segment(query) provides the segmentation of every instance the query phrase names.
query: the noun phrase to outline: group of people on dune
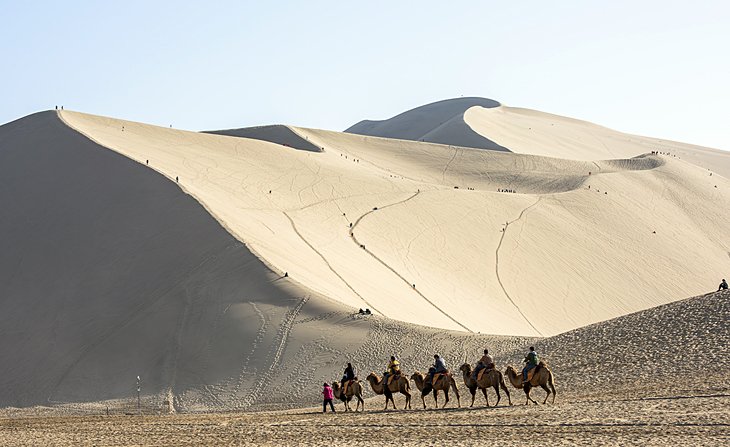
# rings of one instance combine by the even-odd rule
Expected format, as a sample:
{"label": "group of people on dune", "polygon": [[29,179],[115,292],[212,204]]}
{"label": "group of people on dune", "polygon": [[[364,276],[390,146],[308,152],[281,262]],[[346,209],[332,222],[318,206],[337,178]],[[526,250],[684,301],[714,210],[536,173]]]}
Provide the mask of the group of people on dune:
{"label": "group of people on dune", "polygon": [[[338,393],[338,398],[343,401],[349,401],[352,396],[348,396],[347,389],[358,381],[354,367],[348,362],[339,384],[335,383],[331,386],[327,383],[323,383],[323,414],[328,405],[334,413],[333,401],[335,397],[333,386],[339,385],[336,389]],[[390,394],[388,385],[394,380],[401,379],[401,362],[393,355],[387,365],[382,378],[379,382],[383,385],[383,391],[386,397]],[[423,381],[424,384],[432,384],[439,375],[451,377],[451,373],[447,367],[444,359],[438,354],[434,354],[434,362]],[[482,370],[487,372],[496,368],[495,362],[488,349],[484,349],[483,354],[477,362],[476,366],[469,376],[475,383]],[[541,363],[534,347],[530,346],[528,354],[524,358],[525,365],[522,371],[521,387],[529,384],[528,377],[529,371],[533,370]]]}

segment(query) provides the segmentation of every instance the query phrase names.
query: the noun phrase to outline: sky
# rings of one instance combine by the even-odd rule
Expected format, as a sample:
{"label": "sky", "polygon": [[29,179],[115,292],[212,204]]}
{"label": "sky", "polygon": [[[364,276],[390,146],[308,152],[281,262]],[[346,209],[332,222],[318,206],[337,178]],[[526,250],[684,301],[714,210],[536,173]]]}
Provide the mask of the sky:
{"label": "sky", "polygon": [[192,130],[220,129],[279,123],[341,131],[362,119],[384,119],[420,105],[464,95],[490,98],[510,106],[523,107],[582,119],[622,131],[730,150],[730,129],[726,104],[730,98],[730,1],[621,0],[605,2],[579,0],[461,1],[212,1],[200,2],[135,1],[113,2],[70,1],[0,2],[0,124],[61,104],[72,110]]}

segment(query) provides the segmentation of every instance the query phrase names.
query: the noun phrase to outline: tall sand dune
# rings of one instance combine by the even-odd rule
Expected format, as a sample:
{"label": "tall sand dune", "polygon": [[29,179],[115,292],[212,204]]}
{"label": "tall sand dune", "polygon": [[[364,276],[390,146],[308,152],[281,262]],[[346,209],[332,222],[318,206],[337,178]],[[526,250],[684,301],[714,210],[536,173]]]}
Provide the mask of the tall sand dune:
{"label": "tall sand dune", "polygon": [[383,121],[362,121],[348,128],[345,132],[373,136],[439,143],[449,145],[498,150],[568,159],[593,161],[633,157],[654,151],[669,153],[730,179],[730,155],[725,151],[662,139],[627,134],[584,121],[529,109],[510,107],[486,98],[458,98],[425,105]]}
{"label": "tall sand dune", "polygon": [[353,308],[366,307],[393,319],[442,328],[503,335],[550,335],[701,293],[714,285],[730,266],[729,246],[725,237],[730,227],[723,210],[730,205],[729,180],[671,156],[644,155],[624,160],[582,161],[457,147],[298,128],[292,130],[324,151],[316,154],[258,140],[187,132],[65,111],[61,116],[74,128],[114,150],[175,179],[239,239],[278,271],[287,271],[296,282]]}
{"label": "tall sand dune", "polygon": [[465,122],[464,114],[473,107],[492,108],[501,106],[497,101],[484,98],[469,97],[445,100],[412,109],[389,119],[381,121],[364,120],[348,128],[345,132],[360,135],[409,140],[503,151],[510,150],[494,142],[487,137],[472,130]]}
{"label": "tall sand dune", "polygon": [[[135,376],[142,376],[144,399],[161,404],[165,399],[177,411],[233,410],[291,407],[317,401],[321,381],[337,379],[346,361],[355,361],[361,376],[382,370],[389,354],[399,355],[407,370],[426,369],[434,351],[443,354],[451,367],[474,358],[487,345],[503,364],[515,361],[534,342],[562,377],[587,386],[604,385],[593,365],[573,359],[585,350],[601,349],[614,361],[621,355],[621,337],[631,337],[625,348],[637,352],[657,340],[694,347],[702,337],[725,340],[726,293],[669,304],[711,290],[730,267],[726,210],[730,204],[730,180],[686,161],[688,156],[625,152],[625,157],[598,159],[565,156],[558,150],[538,155],[283,126],[218,134],[190,132],[68,111],[38,113],[0,127],[0,242],[0,356],[0,407],[134,399]],[[485,102],[476,109],[459,104],[436,118],[471,120],[471,113],[500,108]],[[631,359],[663,367],[664,359],[637,356]],[[719,309],[720,321],[702,312],[709,308]],[[371,308],[374,316],[358,316],[357,308]],[[626,370],[614,380],[629,383]],[[716,357],[697,355],[695,362]]]}

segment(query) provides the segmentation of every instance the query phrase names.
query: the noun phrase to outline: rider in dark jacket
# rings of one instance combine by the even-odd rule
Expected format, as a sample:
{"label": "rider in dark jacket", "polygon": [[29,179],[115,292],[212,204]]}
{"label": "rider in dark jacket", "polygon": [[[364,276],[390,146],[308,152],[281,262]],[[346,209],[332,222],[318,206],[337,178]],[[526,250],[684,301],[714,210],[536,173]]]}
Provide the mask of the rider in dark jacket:
{"label": "rider in dark jacket", "polygon": [[344,383],[355,378],[355,374],[354,369],[351,364],[351,363],[348,362],[343,377],[341,381],[341,389],[345,390],[344,389]]}

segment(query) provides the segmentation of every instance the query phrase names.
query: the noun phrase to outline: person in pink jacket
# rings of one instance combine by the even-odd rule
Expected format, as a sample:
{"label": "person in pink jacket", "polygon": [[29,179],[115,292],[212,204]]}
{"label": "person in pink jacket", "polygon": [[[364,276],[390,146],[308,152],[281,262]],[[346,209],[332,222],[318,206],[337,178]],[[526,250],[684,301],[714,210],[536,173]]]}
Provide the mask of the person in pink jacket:
{"label": "person in pink jacket", "polygon": [[333,400],[334,396],[333,391],[329,384],[325,383],[323,385],[324,388],[322,393],[324,397],[323,406],[323,413],[327,412],[326,411],[327,405],[328,403],[331,409],[335,413],[335,409],[333,405]]}

